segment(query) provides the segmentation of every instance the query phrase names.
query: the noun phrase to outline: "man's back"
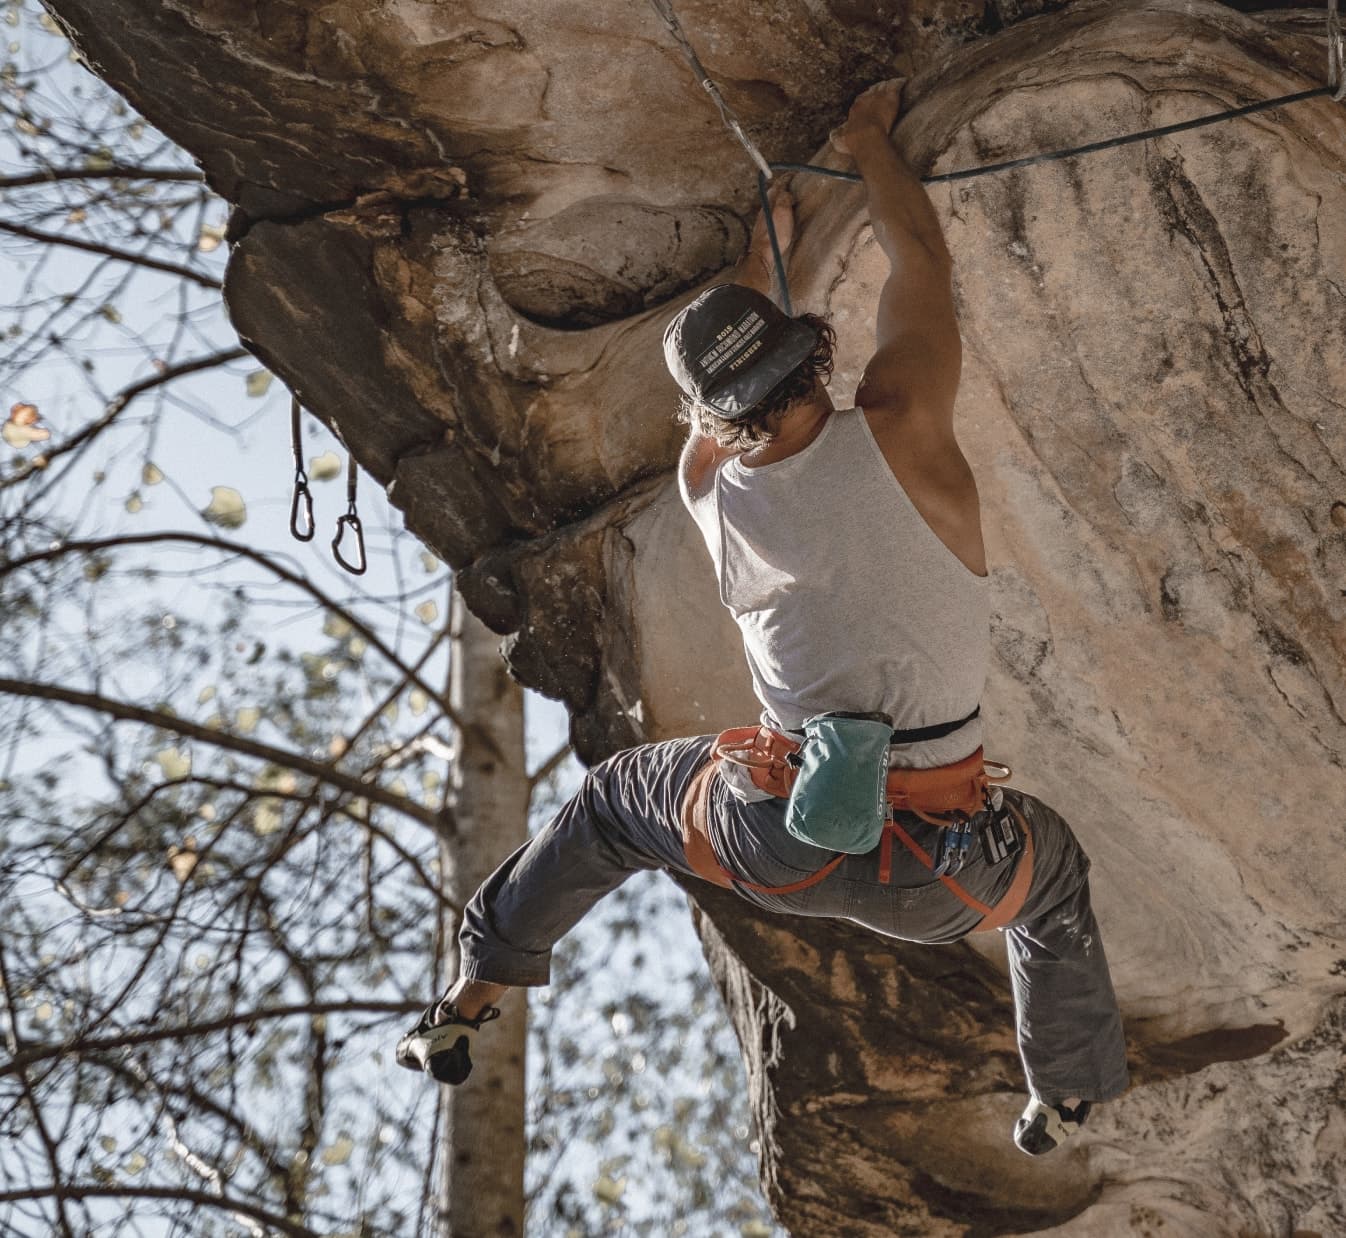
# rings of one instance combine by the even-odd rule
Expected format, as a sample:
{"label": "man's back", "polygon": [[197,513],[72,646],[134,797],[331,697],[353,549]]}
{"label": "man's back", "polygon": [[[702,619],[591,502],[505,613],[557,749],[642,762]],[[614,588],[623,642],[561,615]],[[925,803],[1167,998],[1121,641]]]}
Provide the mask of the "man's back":
{"label": "man's back", "polygon": [[[755,468],[734,457],[720,467],[711,486],[688,502],[715,563],[722,599],[740,626],[755,689],[774,727],[793,730],[814,714],[835,710],[888,713],[899,728],[925,727],[964,717],[979,705],[989,645],[987,587],[932,531],[892,473],[860,409],[831,412],[817,438],[791,456]],[[981,745],[981,722],[973,721],[953,735],[902,751],[903,763],[925,768],[957,761]]]}

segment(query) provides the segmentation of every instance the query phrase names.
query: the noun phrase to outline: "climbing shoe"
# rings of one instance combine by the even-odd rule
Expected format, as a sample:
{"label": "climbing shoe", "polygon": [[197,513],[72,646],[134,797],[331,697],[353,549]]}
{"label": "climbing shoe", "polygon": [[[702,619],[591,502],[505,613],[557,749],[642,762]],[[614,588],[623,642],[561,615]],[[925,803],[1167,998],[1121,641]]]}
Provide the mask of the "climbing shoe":
{"label": "climbing shoe", "polygon": [[470,1051],[473,1040],[482,1025],[499,1017],[500,1009],[487,1006],[474,1021],[461,1017],[452,1005],[446,1006],[437,1003],[427,1008],[416,1025],[398,1041],[394,1057],[399,1065],[411,1070],[424,1072],[440,1082],[452,1085],[460,1084],[466,1080],[472,1069]]}
{"label": "climbing shoe", "polygon": [[1034,1098],[1029,1103],[1021,1117],[1017,1120],[1014,1131],[1014,1143],[1028,1155],[1039,1156],[1050,1152],[1079,1130],[1085,1122],[1091,1107],[1090,1101],[1082,1101],[1073,1109],[1061,1104],[1049,1105]]}

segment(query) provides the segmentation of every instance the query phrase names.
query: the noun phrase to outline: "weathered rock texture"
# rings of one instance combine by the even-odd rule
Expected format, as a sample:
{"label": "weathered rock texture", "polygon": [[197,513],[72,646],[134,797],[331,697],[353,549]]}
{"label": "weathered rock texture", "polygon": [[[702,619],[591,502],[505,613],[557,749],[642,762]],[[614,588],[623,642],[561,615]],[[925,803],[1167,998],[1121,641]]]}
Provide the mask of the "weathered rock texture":
{"label": "weathered rock texture", "polygon": [[[1346,1233],[1346,1083],[1342,1055],[1346,933],[1346,109],[1323,99],[1224,126],[932,191],[955,257],[965,351],[959,432],[979,477],[995,587],[994,663],[985,703],[993,752],[1074,822],[1094,858],[1096,897],[1131,1035],[1137,1087],[1045,1166],[1015,1154],[1005,1141],[1020,1089],[998,948],[907,949],[836,925],[787,924],[698,889],[703,940],[743,1042],[764,1146],[763,1179],[781,1219],[798,1234],[1322,1235]],[[711,730],[753,714],[735,636],[670,480],[678,436],[656,342],[671,310],[741,251],[752,204],[751,171],[647,5],[528,0],[468,5],[405,0],[49,0],[100,72],[201,160],[213,185],[237,205],[227,297],[241,333],[391,490],[413,530],[455,565],[470,605],[502,635],[518,674],[570,703],[580,748],[590,757],[635,740]],[[683,2],[683,22],[744,121],[775,159],[809,158],[860,87],[895,72],[912,75],[898,140],[918,168],[942,171],[1126,132],[1320,84],[1325,66],[1320,13],[1246,16],[1206,0]],[[803,179],[792,278],[797,306],[832,315],[843,341],[834,389],[848,400],[864,361],[882,268],[856,188]]]}

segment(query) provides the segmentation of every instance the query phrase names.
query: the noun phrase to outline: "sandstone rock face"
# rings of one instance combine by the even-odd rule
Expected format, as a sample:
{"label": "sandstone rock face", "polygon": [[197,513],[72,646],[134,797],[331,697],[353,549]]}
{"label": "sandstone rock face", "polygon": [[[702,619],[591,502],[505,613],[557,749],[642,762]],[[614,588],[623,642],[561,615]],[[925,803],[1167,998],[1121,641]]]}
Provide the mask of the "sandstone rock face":
{"label": "sandstone rock face", "polygon": [[[1346,109],[1323,98],[1192,133],[931,190],[954,253],[965,358],[958,431],[979,479],[996,598],[987,747],[1073,822],[1094,859],[1095,896],[1129,1029],[1137,1087],[1045,1166],[1016,1154],[1005,1138],[1021,1100],[998,944],[922,951],[829,925],[786,923],[697,888],[702,938],[744,1045],[764,1150],[763,1181],[783,1222],[799,1235],[1346,1233],[1344,1028],[1346,968]],[[671,310],[737,255],[752,216],[752,171],[647,5],[505,0],[491,6],[400,0],[165,0],[157,5],[51,0],[97,68],[202,161],[212,184],[237,205],[227,296],[241,333],[391,492],[413,530],[456,566],[469,604],[503,636],[517,674],[569,702],[583,753],[740,722],[755,714],[733,629],[670,478],[679,438],[657,344]],[[732,6],[687,0],[677,8],[705,63],[764,150],[777,159],[810,158],[859,88],[895,72],[913,76],[897,138],[916,167],[936,173],[1111,136],[1320,85],[1325,67],[1320,13],[1245,15],[1207,0],[761,2]],[[847,402],[866,358],[882,267],[858,188],[799,177],[798,241],[789,265],[796,308],[830,314],[842,339],[834,393]]]}

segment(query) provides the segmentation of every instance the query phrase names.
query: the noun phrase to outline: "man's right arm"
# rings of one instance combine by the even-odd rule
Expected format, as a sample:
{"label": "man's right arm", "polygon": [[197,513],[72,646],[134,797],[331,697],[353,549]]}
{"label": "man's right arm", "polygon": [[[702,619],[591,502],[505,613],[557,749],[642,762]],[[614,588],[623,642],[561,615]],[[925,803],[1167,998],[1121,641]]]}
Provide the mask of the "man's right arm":
{"label": "man's right arm", "polygon": [[704,497],[710,492],[717,469],[725,460],[736,454],[733,450],[719,446],[713,439],[694,429],[690,432],[682,452],[678,469],[680,489],[685,504],[690,507],[693,502]]}

